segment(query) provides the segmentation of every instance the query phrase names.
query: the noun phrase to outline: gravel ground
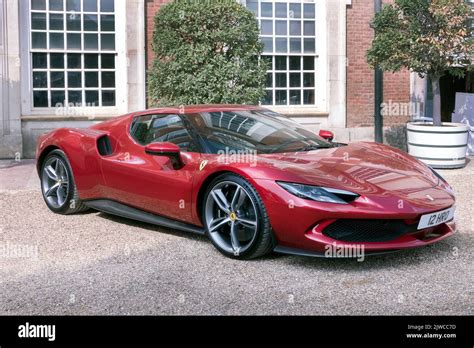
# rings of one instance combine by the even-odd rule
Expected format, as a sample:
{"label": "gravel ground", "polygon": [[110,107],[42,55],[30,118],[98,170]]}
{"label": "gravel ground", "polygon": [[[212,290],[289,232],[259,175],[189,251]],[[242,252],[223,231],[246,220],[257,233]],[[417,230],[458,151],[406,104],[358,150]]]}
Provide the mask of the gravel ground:
{"label": "gravel ground", "polygon": [[[346,259],[324,259],[277,255],[248,262],[236,261],[221,256],[205,238],[93,212],[72,216],[55,215],[48,210],[42,199],[32,160],[13,165],[3,161],[0,165],[0,315],[85,315],[236,314],[279,314],[344,315],[367,314],[392,315],[396,314],[419,315],[473,315],[473,276],[474,226],[472,196],[474,177],[474,162],[462,170],[441,171],[457,192],[457,216],[459,231],[453,237],[432,246],[392,254],[368,257],[362,262]],[[13,249],[23,245],[25,255],[14,255]]]}

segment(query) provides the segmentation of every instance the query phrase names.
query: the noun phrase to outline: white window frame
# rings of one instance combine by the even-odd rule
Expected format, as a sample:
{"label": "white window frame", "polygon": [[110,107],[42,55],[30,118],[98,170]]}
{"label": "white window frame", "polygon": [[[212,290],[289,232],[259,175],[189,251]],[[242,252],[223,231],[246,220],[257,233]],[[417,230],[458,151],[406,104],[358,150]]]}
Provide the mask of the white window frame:
{"label": "white window frame", "polygon": [[[288,38],[288,46],[290,35],[290,18],[277,18],[274,9],[271,17],[261,17],[261,3],[286,3],[288,7],[292,3],[298,3],[302,4],[302,17],[298,20],[305,21],[303,13],[304,4],[315,4],[315,36],[304,36],[303,32],[304,28],[302,24],[302,31],[300,36],[292,36],[302,39],[302,49],[301,53],[293,53],[289,52],[283,53],[276,52],[276,45],[274,44],[272,53],[263,52],[261,56],[283,56],[287,57],[292,56],[310,56],[315,57],[315,99],[314,104],[288,105],[280,105],[272,104],[263,106],[278,112],[289,114],[300,114],[327,113],[327,85],[328,81],[327,56],[327,33],[326,5],[324,0],[258,0],[259,12],[257,18],[260,26],[262,20],[273,20],[273,38],[283,37]],[[276,20],[287,20],[287,36],[280,36],[275,34]],[[304,37],[313,38],[316,40],[315,49],[315,53],[303,53],[304,49]],[[275,85],[274,67],[267,71],[272,73],[272,89],[275,93],[278,89]],[[298,89],[302,90],[301,97],[302,104],[304,95],[303,89],[314,89],[312,88],[303,88],[303,74],[301,74],[301,87],[292,89]],[[289,66],[287,66],[287,91],[291,90],[289,75]],[[300,70],[290,72],[295,73],[303,72],[303,65]],[[242,0],[239,2],[246,6],[247,0]]]}
{"label": "white window frame", "polygon": [[[106,52],[102,51],[81,51],[80,53],[105,53],[116,54],[115,65],[115,91],[116,106],[76,107],[69,108],[66,106],[62,109],[54,107],[43,107],[39,108],[33,106],[33,92],[31,48],[30,2],[30,0],[19,1],[21,30],[20,34],[21,66],[21,98],[22,116],[54,116],[60,118],[64,117],[68,118],[85,117],[92,118],[96,116],[114,116],[126,113],[128,108],[127,101],[127,67],[126,46],[126,1],[119,0],[115,0],[115,51]],[[54,50],[47,49],[47,53],[54,53]],[[79,53],[77,50],[72,50],[73,53]],[[68,52],[66,47],[63,52]]]}

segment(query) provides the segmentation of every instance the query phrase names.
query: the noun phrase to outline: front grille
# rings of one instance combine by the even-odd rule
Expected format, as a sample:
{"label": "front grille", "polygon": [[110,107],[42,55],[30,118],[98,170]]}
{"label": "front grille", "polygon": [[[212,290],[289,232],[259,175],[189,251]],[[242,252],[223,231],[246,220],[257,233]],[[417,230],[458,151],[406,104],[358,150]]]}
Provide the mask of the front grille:
{"label": "front grille", "polygon": [[348,242],[384,242],[393,240],[407,233],[414,232],[416,231],[417,225],[408,225],[402,220],[373,220],[351,219],[339,219],[334,222],[325,228],[322,232],[325,235],[336,240]]}

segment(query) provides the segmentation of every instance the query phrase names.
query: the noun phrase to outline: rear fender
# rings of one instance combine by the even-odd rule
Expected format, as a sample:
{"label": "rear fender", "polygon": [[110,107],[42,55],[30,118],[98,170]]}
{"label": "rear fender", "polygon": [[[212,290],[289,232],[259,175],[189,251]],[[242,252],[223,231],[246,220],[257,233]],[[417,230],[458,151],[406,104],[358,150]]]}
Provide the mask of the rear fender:
{"label": "rear fender", "polygon": [[109,135],[109,132],[100,130],[85,129],[61,128],[41,136],[38,140],[36,155],[38,162],[38,171],[40,171],[41,162],[45,158],[44,154],[52,149],[57,148],[61,149],[67,156],[71,166],[79,196],[82,200],[91,198],[100,197],[101,191],[104,185],[104,180],[101,167],[101,157],[97,148],[97,140],[103,136]]}

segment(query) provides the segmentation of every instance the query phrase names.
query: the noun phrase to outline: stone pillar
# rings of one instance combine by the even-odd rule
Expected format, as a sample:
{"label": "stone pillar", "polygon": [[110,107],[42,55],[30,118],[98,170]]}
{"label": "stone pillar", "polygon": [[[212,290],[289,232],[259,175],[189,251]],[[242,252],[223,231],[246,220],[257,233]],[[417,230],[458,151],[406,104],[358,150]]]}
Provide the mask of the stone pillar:
{"label": "stone pillar", "polygon": [[146,72],[145,59],[145,7],[144,0],[127,0],[126,17],[126,37],[127,43],[126,54],[127,58],[128,90],[128,112],[142,110],[146,108],[146,95],[145,76]]}
{"label": "stone pillar", "polygon": [[19,34],[19,13],[18,0],[0,0],[0,158],[13,158],[20,159],[22,152],[21,122],[20,117],[21,110],[20,101],[20,57]]}
{"label": "stone pillar", "polygon": [[339,0],[335,1],[325,1],[327,14],[327,31],[326,29],[327,41],[328,77],[327,81],[329,102],[328,103],[329,118],[328,119],[328,126],[334,128],[346,128],[346,68],[347,64],[346,45],[346,18],[347,6],[351,4],[351,0]]}

